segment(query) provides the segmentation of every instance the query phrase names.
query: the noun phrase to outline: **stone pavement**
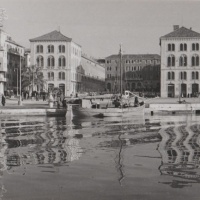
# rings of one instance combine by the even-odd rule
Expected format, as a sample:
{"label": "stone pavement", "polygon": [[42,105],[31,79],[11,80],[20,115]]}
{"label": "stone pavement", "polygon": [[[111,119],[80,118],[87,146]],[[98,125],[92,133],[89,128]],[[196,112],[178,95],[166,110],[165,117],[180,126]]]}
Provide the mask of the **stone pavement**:
{"label": "stone pavement", "polygon": [[29,99],[27,100],[23,100],[22,102],[22,106],[18,105],[18,99],[6,99],[6,103],[5,106],[2,106],[2,104],[0,104],[0,109],[25,109],[29,108],[30,109],[49,108],[48,101],[44,101],[40,99],[39,101]]}

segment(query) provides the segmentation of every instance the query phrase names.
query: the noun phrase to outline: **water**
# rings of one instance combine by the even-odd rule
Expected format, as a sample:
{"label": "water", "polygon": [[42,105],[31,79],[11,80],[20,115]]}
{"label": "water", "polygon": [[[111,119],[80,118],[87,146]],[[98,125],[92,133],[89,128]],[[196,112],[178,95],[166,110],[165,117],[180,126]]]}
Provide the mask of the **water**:
{"label": "water", "polygon": [[94,200],[129,200],[182,199],[199,199],[200,179],[200,124],[199,126],[200,116],[190,115],[185,116],[146,116],[139,118],[129,118],[125,119],[117,118],[91,119],[82,119],[35,117],[9,117],[0,119],[0,199],[13,200],[67,200],[91,199]]}

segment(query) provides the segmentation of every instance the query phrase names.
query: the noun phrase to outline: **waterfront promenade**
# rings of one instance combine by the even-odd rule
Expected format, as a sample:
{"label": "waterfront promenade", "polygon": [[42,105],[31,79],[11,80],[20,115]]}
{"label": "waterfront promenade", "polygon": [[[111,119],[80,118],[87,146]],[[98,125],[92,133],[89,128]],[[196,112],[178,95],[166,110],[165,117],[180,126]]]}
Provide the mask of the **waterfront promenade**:
{"label": "waterfront promenade", "polygon": [[18,99],[14,98],[16,99],[6,99],[6,105],[4,106],[3,107],[1,103],[0,105],[0,109],[28,109],[26,108],[33,109],[45,109],[49,108],[48,101],[41,101],[43,100],[38,101],[29,99],[28,100],[24,100],[22,101],[22,105],[18,105]]}
{"label": "waterfront promenade", "polygon": [[[179,102],[179,98],[162,98],[158,97],[156,98],[150,98],[145,100],[146,105],[145,112],[146,113],[156,112],[169,111],[169,115],[172,111],[184,111],[195,112],[195,110],[200,110],[200,98],[180,98],[182,99],[180,100],[185,102],[181,104]],[[34,100],[30,99],[22,101],[22,105],[20,107],[18,104],[18,99],[6,99],[6,105],[4,106],[0,105],[0,108],[1,114],[13,114],[18,115],[22,114],[29,115],[46,115],[43,113],[46,113],[50,111],[53,112],[57,113],[64,109],[61,106],[61,109],[57,109],[57,107],[55,104],[53,108],[49,108],[49,106],[48,101],[44,101],[40,99],[39,101]]]}
{"label": "waterfront promenade", "polygon": [[62,108],[62,107],[58,109],[57,106],[55,106],[51,108],[49,106],[48,101],[44,101],[40,100],[41,101],[31,100],[24,100],[22,101],[22,105],[18,105],[18,99],[6,99],[6,105],[4,106],[1,105],[0,108],[0,114],[1,116],[8,115],[17,115],[36,116],[63,116],[63,118],[66,114],[67,110]]}

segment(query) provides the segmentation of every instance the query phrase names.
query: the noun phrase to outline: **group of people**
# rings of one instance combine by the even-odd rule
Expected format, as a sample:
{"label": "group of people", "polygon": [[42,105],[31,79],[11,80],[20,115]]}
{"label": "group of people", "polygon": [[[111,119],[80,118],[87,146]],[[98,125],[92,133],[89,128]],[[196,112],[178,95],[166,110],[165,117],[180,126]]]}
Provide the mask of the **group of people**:
{"label": "group of people", "polygon": [[55,98],[57,103],[57,108],[60,108],[61,104],[65,109],[67,105],[67,102],[62,92],[60,95],[61,96],[56,96],[58,97],[54,96],[54,100]]}

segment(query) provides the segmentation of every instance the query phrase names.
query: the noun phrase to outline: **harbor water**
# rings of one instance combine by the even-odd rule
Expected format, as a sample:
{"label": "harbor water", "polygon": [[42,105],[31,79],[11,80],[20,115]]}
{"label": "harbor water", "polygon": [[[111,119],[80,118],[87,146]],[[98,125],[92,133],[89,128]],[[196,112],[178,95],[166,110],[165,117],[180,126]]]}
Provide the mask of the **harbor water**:
{"label": "harbor water", "polygon": [[171,199],[181,200],[188,199],[195,200],[199,199],[200,177],[200,116],[192,115],[183,115],[163,116],[144,116],[129,118],[107,118],[99,119],[95,118],[81,119],[69,117],[65,118],[43,117],[21,117],[17,118],[12,116],[0,119],[0,199],[5,200],[109,200],[173,200]]}

